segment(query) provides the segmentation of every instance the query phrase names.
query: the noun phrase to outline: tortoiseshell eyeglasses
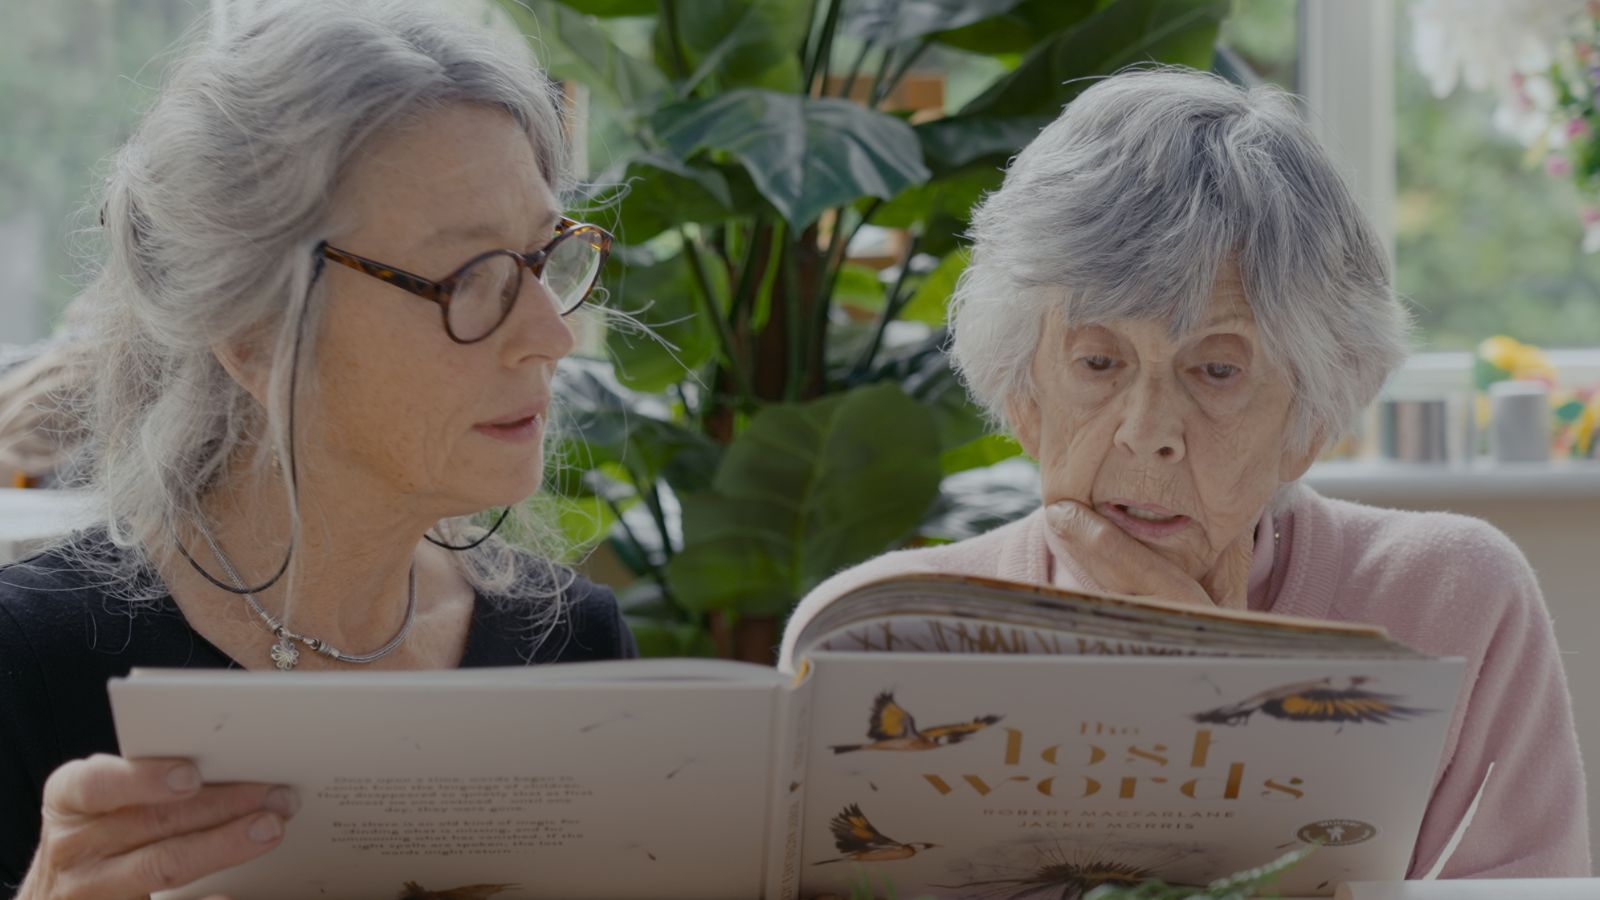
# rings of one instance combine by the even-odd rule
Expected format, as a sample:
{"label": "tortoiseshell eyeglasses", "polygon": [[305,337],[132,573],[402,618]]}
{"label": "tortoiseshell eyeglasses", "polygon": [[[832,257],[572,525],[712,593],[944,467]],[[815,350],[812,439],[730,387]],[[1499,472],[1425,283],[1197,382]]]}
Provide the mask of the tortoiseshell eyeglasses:
{"label": "tortoiseshell eyeglasses", "polygon": [[597,225],[581,223],[562,217],[552,240],[538,251],[527,254],[508,249],[493,249],[477,255],[438,282],[323,244],[321,253],[328,259],[357,270],[440,305],[448,336],[457,343],[468,344],[486,339],[507,319],[521,292],[523,269],[529,270],[542,285],[558,315],[565,316],[576,310],[593,291],[611,249],[612,235]]}

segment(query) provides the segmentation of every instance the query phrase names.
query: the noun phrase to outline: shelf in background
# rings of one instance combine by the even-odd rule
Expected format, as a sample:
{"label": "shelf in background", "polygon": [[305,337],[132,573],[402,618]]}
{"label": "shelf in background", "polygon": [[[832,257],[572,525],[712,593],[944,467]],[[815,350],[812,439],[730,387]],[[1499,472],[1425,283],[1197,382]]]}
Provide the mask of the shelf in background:
{"label": "shelf in background", "polygon": [[1600,460],[1558,460],[1541,463],[1501,464],[1486,460],[1451,464],[1405,463],[1382,460],[1320,462],[1312,467],[1303,480],[1325,496],[1368,502],[1393,501],[1397,499],[1420,500],[1531,499],[1585,501],[1600,500]]}

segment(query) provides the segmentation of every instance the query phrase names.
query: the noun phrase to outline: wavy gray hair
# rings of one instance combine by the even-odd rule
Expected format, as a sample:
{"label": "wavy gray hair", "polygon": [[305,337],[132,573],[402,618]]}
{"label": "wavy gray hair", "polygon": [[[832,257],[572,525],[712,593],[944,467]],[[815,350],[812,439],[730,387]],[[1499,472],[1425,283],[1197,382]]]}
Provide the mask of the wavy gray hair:
{"label": "wavy gray hair", "polygon": [[[476,103],[509,111],[531,140],[543,175],[559,195],[569,188],[558,96],[522,42],[407,3],[372,0],[273,0],[221,34],[197,26],[188,52],[169,71],[159,97],[113,162],[103,197],[104,260],[77,305],[84,315],[97,373],[83,413],[90,430],[80,478],[100,505],[96,519],[122,553],[112,562],[80,546],[77,559],[130,599],[148,599],[164,590],[146,576],[151,558],[170,553],[182,528],[200,515],[200,499],[239,453],[251,453],[258,466],[274,452],[290,460],[286,420],[299,321],[304,321],[298,368],[310,370],[324,291],[314,252],[334,221],[333,188],[368,138],[446,103]],[[211,348],[261,334],[273,350],[265,410],[220,365]],[[529,582],[518,555],[497,539],[456,557],[474,586],[494,596]],[[447,540],[458,543],[471,528],[464,519],[439,524]],[[558,596],[571,574],[551,568],[544,596]]]}
{"label": "wavy gray hair", "polygon": [[1013,160],[1000,188],[983,199],[973,215],[971,263],[959,280],[950,311],[952,357],[972,395],[998,425],[1006,425],[1006,399],[1032,393],[1031,364],[1046,314],[1058,309],[1072,325],[1130,319],[1169,321],[1174,338],[1203,323],[1218,269],[1233,256],[1267,353],[1291,375],[1295,397],[1290,438],[1302,450],[1341,435],[1408,353],[1409,318],[1392,291],[1387,255],[1360,208],[1285,93],[1269,86],[1245,90],[1214,76],[1174,66],[1125,71],[1091,86]]}

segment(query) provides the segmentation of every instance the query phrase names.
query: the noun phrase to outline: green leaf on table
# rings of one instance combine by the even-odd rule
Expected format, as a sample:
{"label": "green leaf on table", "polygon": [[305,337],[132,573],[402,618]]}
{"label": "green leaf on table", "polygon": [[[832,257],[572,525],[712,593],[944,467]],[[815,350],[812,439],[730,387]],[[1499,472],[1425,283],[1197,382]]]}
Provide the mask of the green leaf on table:
{"label": "green leaf on table", "polygon": [[882,552],[909,534],[937,496],[940,474],[936,453],[938,430],[931,413],[893,385],[881,383],[806,403],[773,405],[759,412],[728,448],[709,492],[683,497],[685,547],[667,566],[674,592],[686,606],[696,609],[727,609],[750,615],[784,615],[809,589],[834,572]]}
{"label": "green leaf on table", "polygon": [[709,223],[723,220],[735,214],[728,182],[718,170],[688,164],[662,153],[652,153],[628,161],[621,179],[628,187],[620,204],[618,238],[623,244],[637,245],[684,223]]}
{"label": "green leaf on table", "polygon": [[652,119],[656,132],[672,153],[683,160],[700,151],[729,154],[746,170],[762,195],[798,232],[816,221],[824,210],[868,195],[888,200],[907,187],[925,181],[929,176],[916,135],[904,121],[846,100],[786,94],[760,89],[740,89],[703,101],[680,104],[663,109]]}
{"label": "green leaf on table", "polygon": [[[695,0],[678,4],[677,33],[685,70],[679,92],[686,94],[708,79],[722,92],[741,87],[757,87],[798,93],[803,76],[797,53],[811,27],[811,6],[809,0]],[[653,40],[659,70],[673,73],[678,70],[677,54],[671,46],[671,33],[662,11]]]}
{"label": "green leaf on table", "polygon": [[[618,379],[629,388],[645,392],[661,392],[689,376],[718,351],[715,329],[699,297],[701,288],[684,256],[680,255],[652,265],[609,266],[603,280],[607,293],[607,306],[627,313],[651,332],[644,335],[617,323],[608,327],[606,342]],[[726,273],[720,266],[706,266],[706,274],[717,297],[727,296]]]}
{"label": "green leaf on table", "polygon": [[1230,8],[1229,0],[1118,0],[1098,10],[1061,34],[1032,48],[1019,66],[965,105],[957,118],[975,116],[990,119],[1047,115],[1053,119],[1065,105],[1093,83],[1089,76],[1109,74],[1131,64],[1152,60],[1204,68],[1209,65],[1218,27]]}
{"label": "green leaf on table", "polygon": [[845,29],[853,35],[880,45],[892,45],[933,34],[970,25],[1008,12],[1024,0],[861,0],[851,6],[844,22]]}
{"label": "green leaf on table", "polygon": [[899,319],[920,322],[937,327],[946,323],[949,302],[959,278],[967,266],[969,257],[966,252],[958,250],[944,257],[934,269],[923,278],[910,300],[901,311]]}
{"label": "green leaf on table", "polygon": [[579,82],[622,109],[637,109],[650,106],[669,91],[667,82],[653,66],[621,49],[597,22],[572,8],[547,0],[500,0],[500,4],[521,31],[533,38],[539,63],[553,78]]}

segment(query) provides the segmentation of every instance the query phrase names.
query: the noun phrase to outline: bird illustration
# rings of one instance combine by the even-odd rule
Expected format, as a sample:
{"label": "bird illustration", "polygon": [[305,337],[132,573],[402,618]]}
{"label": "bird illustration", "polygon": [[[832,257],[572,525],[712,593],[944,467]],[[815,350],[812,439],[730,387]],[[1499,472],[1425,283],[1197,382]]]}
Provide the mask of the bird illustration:
{"label": "bird illustration", "polygon": [[1363,676],[1329,678],[1286,685],[1257,694],[1241,702],[1194,714],[1193,719],[1198,722],[1231,725],[1243,724],[1257,711],[1281,719],[1298,722],[1383,723],[1434,712],[1399,705],[1400,696],[1373,692],[1361,687],[1373,679]]}
{"label": "bird illustration", "polygon": [[836,849],[843,855],[837,858],[818,861],[812,865],[819,865],[848,861],[871,862],[907,859],[926,849],[934,848],[939,845],[925,842],[901,843],[883,834],[874,827],[862,812],[858,804],[849,804],[830,821],[830,830],[834,836]]}
{"label": "bird illustration", "polygon": [[1000,715],[985,715],[966,722],[941,725],[919,730],[912,716],[896,702],[892,692],[884,691],[875,698],[867,735],[871,743],[843,745],[834,745],[830,748],[837,754],[866,750],[905,751],[922,751],[957,744],[1002,719]]}
{"label": "bird illustration", "polygon": [[399,900],[485,900],[494,895],[519,886],[518,884],[475,884],[442,891],[431,891],[412,881],[406,881]]}

